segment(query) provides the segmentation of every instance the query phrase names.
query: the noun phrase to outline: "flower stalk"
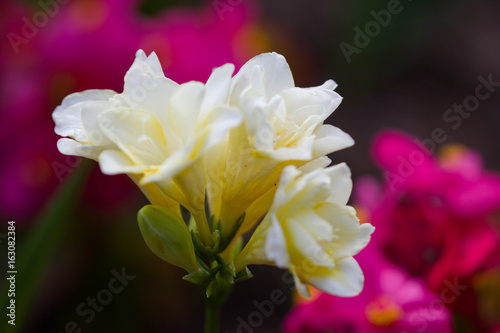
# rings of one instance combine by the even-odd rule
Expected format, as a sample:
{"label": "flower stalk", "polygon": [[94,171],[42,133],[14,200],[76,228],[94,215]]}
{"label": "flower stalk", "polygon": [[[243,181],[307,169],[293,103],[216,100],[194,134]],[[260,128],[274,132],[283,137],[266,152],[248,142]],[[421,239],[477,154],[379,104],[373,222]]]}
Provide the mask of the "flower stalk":
{"label": "flower stalk", "polygon": [[[355,144],[351,137],[338,128],[324,122],[340,104],[342,97],[334,91],[336,83],[330,79],[318,87],[300,88],[295,86],[291,71],[284,57],[275,53],[265,53],[250,59],[234,76],[235,65],[227,64],[214,69],[206,83],[193,81],[178,84],[165,77],[157,56],[153,52],[149,57],[140,49],[132,66],[126,75],[123,93],[106,90],[90,90],[67,96],[53,114],[56,133],[63,137],[58,142],[58,148],[64,154],[81,156],[97,160],[104,174],[127,174],[140,187],[152,204],[141,209],[138,216],[140,230],[149,248],[164,261],[182,268],[188,273],[183,279],[200,287],[205,299],[205,333],[218,332],[221,305],[226,301],[235,282],[253,277],[247,266],[251,264],[272,265],[291,270],[299,291],[307,293],[307,283],[332,294],[350,296],[358,294],[363,287],[363,273],[353,258],[368,242],[373,229],[369,224],[360,225],[353,208],[346,205],[352,188],[350,170],[343,164],[327,168],[331,161],[326,155]],[[243,244],[243,235],[255,229],[247,244]]]}
{"label": "flower stalk", "polygon": [[220,324],[220,310],[221,304],[214,302],[208,298],[205,298],[205,312],[204,333],[218,333]]}
{"label": "flower stalk", "polygon": [[202,211],[198,211],[192,214],[195,221],[197,227],[199,231],[200,237],[204,244],[208,246],[212,246],[213,245],[213,241],[211,235],[210,228],[207,220],[206,213]]}

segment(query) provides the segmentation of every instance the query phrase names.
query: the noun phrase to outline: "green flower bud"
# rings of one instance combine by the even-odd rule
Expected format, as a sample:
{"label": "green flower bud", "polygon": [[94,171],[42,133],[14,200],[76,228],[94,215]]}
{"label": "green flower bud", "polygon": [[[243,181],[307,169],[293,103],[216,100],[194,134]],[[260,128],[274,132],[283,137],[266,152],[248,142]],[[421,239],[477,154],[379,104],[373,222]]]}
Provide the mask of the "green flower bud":
{"label": "green flower bud", "polygon": [[190,273],[198,270],[194,248],[190,231],[181,217],[167,208],[153,205],[146,205],[138,212],[138,223],[142,234],[148,246],[152,252],[167,262],[182,268]]}

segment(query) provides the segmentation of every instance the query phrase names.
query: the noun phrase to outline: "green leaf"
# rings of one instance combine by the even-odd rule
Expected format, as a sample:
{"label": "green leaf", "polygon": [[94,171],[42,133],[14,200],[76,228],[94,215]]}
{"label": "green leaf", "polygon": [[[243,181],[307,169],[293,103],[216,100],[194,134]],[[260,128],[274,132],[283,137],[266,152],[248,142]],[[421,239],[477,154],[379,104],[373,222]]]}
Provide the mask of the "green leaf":
{"label": "green leaf", "polygon": [[240,253],[243,247],[243,237],[240,237],[235,243],[232,249],[231,250],[230,255],[231,261],[234,261]]}
{"label": "green leaf", "polygon": [[233,284],[229,281],[222,277],[222,273],[220,271],[215,275],[215,279],[213,279],[211,285],[207,289],[207,297],[209,297],[215,302],[222,304],[229,296],[231,292]]}
{"label": "green leaf", "polygon": [[203,242],[200,237],[199,233],[194,230],[191,230],[192,241],[193,243],[196,255],[201,259],[207,262],[211,262],[213,257],[211,248],[203,243]]}
{"label": "green leaf", "polygon": [[214,243],[213,247],[211,249],[211,253],[213,257],[216,257],[218,255],[219,251],[220,244],[221,240],[221,232],[220,234],[219,230],[215,230],[212,234],[213,243]]}
{"label": "green leaf", "polygon": [[237,273],[235,279],[234,279],[236,282],[243,281],[247,280],[252,278],[253,276],[248,267],[245,267],[244,269]]}
{"label": "green leaf", "polygon": [[233,284],[234,282],[234,277],[236,273],[235,271],[235,267],[233,263],[229,263],[231,264],[225,264],[221,267],[220,271],[220,275],[222,279],[226,280],[228,283]]}
{"label": "green leaf", "polygon": [[211,280],[206,290],[206,297],[209,298],[213,296],[213,295],[217,293],[217,279],[215,278]]}
{"label": "green leaf", "polygon": [[[73,171],[60,188],[56,191],[47,205],[35,222],[32,229],[23,242],[19,242],[19,249],[16,256],[17,262],[16,268],[19,273],[16,278],[16,326],[7,323],[8,317],[4,317],[0,322],[0,332],[6,333],[23,331],[23,325],[28,321],[27,317],[33,302],[37,299],[36,294],[46,276],[50,261],[65,237],[75,237],[75,235],[66,235],[68,225],[82,192],[83,184],[87,179],[94,164],[92,161],[83,160],[78,168]],[[7,294],[8,285],[3,284],[0,296],[0,303],[3,309],[7,308],[9,300]]]}
{"label": "green leaf", "polygon": [[191,273],[183,277],[183,280],[193,283],[193,284],[203,286],[208,284],[212,278],[212,274],[203,269],[200,268],[199,270]]}
{"label": "green leaf", "polygon": [[205,245],[201,239],[200,234],[193,230],[191,231],[192,239],[196,255],[203,260],[209,263],[215,260],[219,252],[220,244],[221,239],[219,230],[215,230],[212,234],[213,245],[211,246]]}
{"label": "green leaf", "polygon": [[150,205],[142,207],[138,214],[138,221],[141,232],[147,244],[151,251],[164,260],[169,263],[182,268],[191,273],[198,270],[193,242],[189,229],[181,217],[165,207]]}

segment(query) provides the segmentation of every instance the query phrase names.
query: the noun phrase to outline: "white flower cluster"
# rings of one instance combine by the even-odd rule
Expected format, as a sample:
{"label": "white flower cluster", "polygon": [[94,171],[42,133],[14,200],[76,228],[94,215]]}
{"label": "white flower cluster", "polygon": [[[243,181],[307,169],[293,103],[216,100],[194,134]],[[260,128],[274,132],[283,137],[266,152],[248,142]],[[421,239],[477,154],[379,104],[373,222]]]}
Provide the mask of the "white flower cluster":
{"label": "white flower cluster", "polygon": [[248,243],[234,261],[237,272],[254,263],[272,264],[291,270],[298,286],[308,283],[328,292],[339,295],[356,295],[363,286],[363,275],[353,256],[368,243],[373,227],[368,224],[360,225],[353,208],[346,206],[352,187],[349,169],[343,164],[327,168],[330,163],[327,154],[353,145],[352,137],[337,128],[324,123],[343,99],[334,91],[336,84],[330,80],[318,87],[306,88],[295,87],[291,71],[284,57],[275,53],[264,53],[250,60],[233,77],[234,65],[228,64],[215,69],[205,84],[195,81],[179,84],[165,77],[158,59],[154,53],[148,57],[139,49],[135,62],[126,74],[123,94],[108,90],[91,90],[69,95],[53,113],[56,133],[63,137],[58,142],[58,148],[64,154],[81,156],[96,160],[105,174],[127,174],[135,181],[153,204],[165,207],[180,217],[180,204],[189,211],[203,242],[208,245],[212,243],[213,227],[206,218],[206,205],[216,221],[220,221],[219,230],[222,237],[230,238],[221,254],[226,258],[238,239],[261,221]]}

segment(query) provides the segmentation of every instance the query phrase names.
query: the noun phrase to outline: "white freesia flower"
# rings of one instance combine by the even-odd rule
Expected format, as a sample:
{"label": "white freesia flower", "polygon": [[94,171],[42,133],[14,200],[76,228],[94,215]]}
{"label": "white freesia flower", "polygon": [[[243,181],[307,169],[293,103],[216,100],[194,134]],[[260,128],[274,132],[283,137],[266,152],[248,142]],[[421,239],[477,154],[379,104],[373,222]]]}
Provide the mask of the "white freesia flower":
{"label": "white freesia flower", "polygon": [[97,160],[104,174],[129,174],[144,190],[149,188],[158,195],[158,190],[149,184],[154,184],[164,193],[189,209],[197,219],[200,229],[207,229],[204,209],[205,187],[206,183],[203,156],[214,146],[225,138],[229,129],[240,124],[242,120],[241,112],[225,103],[228,99],[234,65],[228,64],[215,69],[206,84],[194,81],[180,85],[165,77],[158,59],[154,52],[148,58],[143,51],[138,50],[135,61],[125,76],[124,92],[120,94],[107,90],[92,90],[69,95],[53,113],[56,133],[67,138],[59,139],[58,149],[64,154],[81,156]]}
{"label": "white freesia flower", "polygon": [[[325,119],[330,116],[343,99],[333,90],[337,85],[330,79],[319,87],[305,88],[296,87],[289,67],[284,57],[275,53],[264,53],[248,61],[232,79],[229,105],[238,108],[243,113],[244,121],[241,125],[231,130],[229,137],[225,142],[225,148],[215,151],[209,165],[209,195],[214,213],[224,221],[228,228],[259,198],[264,195],[272,197],[284,166],[292,164],[298,167],[332,152],[351,146],[354,142],[350,136],[334,126],[324,124]],[[245,230],[249,230],[260,217],[245,220]]]}
{"label": "white freesia flower", "polygon": [[342,296],[355,296],[362,290],[364,278],[361,270],[353,256],[366,246],[374,229],[370,224],[360,224],[352,207],[346,206],[352,187],[349,169],[344,163],[324,169],[317,169],[304,174],[292,166],[285,167],[271,208],[235,262],[236,269],[240,270],[250,264],[268,264],[289,269],[294,276],[297,288],[302,293],[307,295],[306,283],[331,294]]}
{"label": "white freesia flower", "polygon": [[265,53],[253,58],[245,64],[233,79],[230,100],[230,104],[238,107],[244,112],[246,130],[251,139],[253,149],[260,155],[280,161],[291,160],[310,160],[350,146],[354,144],[351,137],[334,126],[322,124],[339,105],[342,99],[340,95],[333,91],[337,85],[333,80],[328,80],[322,86],[307,88],[299,88],[295,86],[292,74],[284,57],[276,53]]}
{"label": "white freesia flower", "polygon": [[[329,162],[325,155],[353,144],[351,137],[334,126],[324,124],[325,119],[334,111],[341,101],[341,97],[333,90],[337,84],[330,80],[318,87],[306,88],[295,87],[290,69],[283,56],[273,53],[262,54],[248,61],[233,78],[234,65],[228,64],[215,69],[205,85],[194,81],[180,85],[165,77],[158,59],[153,52],[148,58],[141,49],[125,77],[124,91],[120,94],[109,90],[91,90],[69,95],[53,113],[56,133],[64,137],[57,142],[61,153],[81,156],[97,160],[104,174],[127,174],[139,185],[152,203],[169,207],[176,212],[180,203],[191,212],[205,240],[209,242],[209,233],[205,213],[205,192],[208,196],[211,213],[222,220],[224,236],[236,235],[235,239],[255,225],[269,208],[283,170],[287,165],[325,167]],[[246,217],[241,228],[235,225],[244,212]]]}
{"label": "white freesia flower", "polygon": [[[192,81],[180,85],[165,77],[157,56],[153,53],[148,57],[140,49],[131,67],[125,75],[123,93],[107,90],[89,90],[67,96],[53,113],[55,132],[62,137],[58,142],[58,148],[63,154],[80,156],[96,160],[105,175],[127,174],[141,189],[153,205],[146,206],[138,213],[138,222],[145,241],[153,252],[167,262],[183,268],[189,273],[183,279],[200,286],[211,309],[207,318],[214,318],[216,310],[227,296],[232,283],[252,277],[246,266],[253,264],[273,265],[290,270],[299,291],[307,296],[309,284],[328,293],[341,296],[355,296],[362,290],[364,279],[362,271],[353,257],[367,245],[374,229],[370,224],[360,224],[354,209],[346,205],[352,189],[350,171],[345,164],[327,167],[332,162],[326,155],[354,144],[350,136],[334,126],[324,123],[343,100],[335,91],[336,83],[330,79],[318,87],[296,88],[291,71],[284,57],[275,53],[262,54],[248,61],[233,78],[234,66],[230,64],[215,68],[206,83]],[[254,233],[241,251],[242,235],[255,228]],[[216,332],[216,320],[207,320],[207,330]],[[185,222],[186,216],[182,206],[191,212],[189,227]]]}

